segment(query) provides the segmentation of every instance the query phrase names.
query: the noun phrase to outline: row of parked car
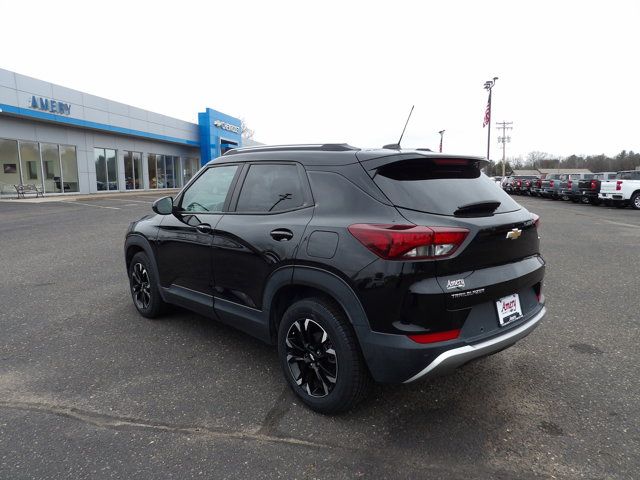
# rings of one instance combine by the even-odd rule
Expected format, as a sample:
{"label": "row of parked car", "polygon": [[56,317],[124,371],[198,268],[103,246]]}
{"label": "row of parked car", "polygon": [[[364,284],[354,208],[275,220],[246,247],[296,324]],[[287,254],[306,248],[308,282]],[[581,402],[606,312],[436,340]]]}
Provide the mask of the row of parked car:
{"label": "row of parked car", "polygon": [[601,204],[622,208],[629,206],[640,211],[640,170],[633,170],[629,171],[590,173],[561,173],[543,174],[539,176],[529,175],[516,175],[503,178],[497,177],[503,189],[509,194],[537,196],[556,200],[560,199],[597,205]]}

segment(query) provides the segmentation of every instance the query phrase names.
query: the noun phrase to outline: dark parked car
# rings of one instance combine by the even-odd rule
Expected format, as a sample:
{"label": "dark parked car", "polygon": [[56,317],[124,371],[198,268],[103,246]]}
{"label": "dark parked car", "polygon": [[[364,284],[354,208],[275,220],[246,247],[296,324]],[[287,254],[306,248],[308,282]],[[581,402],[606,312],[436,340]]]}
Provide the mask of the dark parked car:
{"label": "dark parked car", "polygon": [[593,178],[580,180],[578,184],[578,188],[581,196],[581,200],[585,203],[590,203],[593,205],[599,205],[601,201],[598,197],[600,191],[601,181],[611,180],[616,178],[617,172],[601,172],[593,174]]}
{"label": "dark parked car", "polygon": [[152,205],[156,214],[131,224],[126,235],[125,256],[133,303],[144,317],[158,317],[168,302],[222,321],[277,346],[283,373],[292,390],[310,407],[325,414],[349,409],[364,397],[369,382],[406,383],[436,375],[510,346],[531,332],[546,313],[541,291],[545,265],[539,251],[537,217],[515,202],[479,170],[486,164],[483,159],[395,149],[362,150],[343,144],[267,147],[232,150],[204,167],[175,198],[163,197]]}
{"label": "dark parked car", "polygon": [[575,203],[581,201],[582,197],[579,186],[579,181],[590,180],[594,178],[594,173],[576,173],[566,175],[564,179],[561,181],[559,195],[564,200],[569,200]]}
{"label": "dark parked car", "polygon": [[545,174],[541,174],[540,176],[535,178],[532,182],[530,189],[530,195],[533,196],[541,196],[542,187],[542,183],[545,177]]}
{"label": "dark parked car", "polygon": [[514,181],[512,185],[512,193],[520,195],[530,195],[533,182],[538,178],[532,175],[523,175],[521,176],[516,176]]}
{"label": "dark parked car", "polygon": [[560,198],[559,192],[562,181],[566,179],[566,174],[548,174],[541,182],[540,192],[540,196],[546,198],[550,198],[556,200]]}

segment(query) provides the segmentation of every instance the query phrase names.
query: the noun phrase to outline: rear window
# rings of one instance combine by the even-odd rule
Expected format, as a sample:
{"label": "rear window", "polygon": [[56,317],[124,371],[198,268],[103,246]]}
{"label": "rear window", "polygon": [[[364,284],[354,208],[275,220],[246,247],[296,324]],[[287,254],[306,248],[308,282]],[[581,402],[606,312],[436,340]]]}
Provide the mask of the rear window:
{"label": "rear window", "polygon": [[628,171],[626,172],[618,172],[617,176],[615,177],[618,179],[629,180],[633,180],[640,179],[640,171]]}
{"label": "rear window", "polygon": [[373,175],[373,180],[394,205],[405,208],[434,214],[467,216],[463,212],[475,212],[474,216],[483,216],[495,213],[504,213],[519,210],[520,206],[493,181],[481,172],[476,162],[456,161],[452,162],[420,159],[397,162],[378,168]]}

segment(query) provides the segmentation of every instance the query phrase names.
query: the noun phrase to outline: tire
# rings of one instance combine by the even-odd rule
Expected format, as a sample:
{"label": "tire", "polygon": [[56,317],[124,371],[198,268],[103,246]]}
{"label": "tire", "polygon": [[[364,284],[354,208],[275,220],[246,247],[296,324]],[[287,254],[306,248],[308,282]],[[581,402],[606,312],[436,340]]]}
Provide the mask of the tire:
{"label": "tire", "polygon": [[636,192],[631,196],[630,203],[630,204],[633,209],[640,210],[640,192]]}
{"label": "tire", "polygon": [[147,318],[156,318],[162,314],[166,309],[167,304],[163,301],[158,288],[158,283],[153,270],[149,259],[146,254],[142,252],[137,252],[132,259],[129,268],[129,277],[130,289],[134,305],[140,314]]}
{"label": "tire", "polygon": [[348,320],[340,308],[333,301],[315,297],[297,301],[286,310],[278,328],[278,352],[283,373],[290,387],[299,398],[314,411],[325,414],[334,414],[347,411],[354,407],[365,397],[371,383],[371,379],[354,332]]}

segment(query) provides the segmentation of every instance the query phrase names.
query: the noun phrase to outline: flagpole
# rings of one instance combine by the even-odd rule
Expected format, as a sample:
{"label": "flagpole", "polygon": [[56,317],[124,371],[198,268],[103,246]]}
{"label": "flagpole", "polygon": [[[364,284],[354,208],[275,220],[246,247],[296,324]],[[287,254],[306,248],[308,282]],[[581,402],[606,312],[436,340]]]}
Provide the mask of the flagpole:
{"label": "flagpole", "polygon": [[[491,120],[490,118],[488,125],[487,147],[487,160],[491,159],[490,158],[490,148],[491,140],[490,142],[491,134]],[[491,114],[492,91],[492,88],[489,88],[489,96],[488,100],[489,108],[490,116]]]}
{"label": "flagpole", "polygon": [[440,135],[439,153],[442,153],[443,141],[443,136],[445,131],[444,129],[438,132]]}
{"label": "flagpole", "polygon": [[488,128],[487,145],[487,160],[490,160],[490,155],[491,133],[491,114],[492,104],[492,89],[498,77],[493,77],[493,80],[485,81],[484,88],[489,91],[488,104],[489,118],[487,124]]}

